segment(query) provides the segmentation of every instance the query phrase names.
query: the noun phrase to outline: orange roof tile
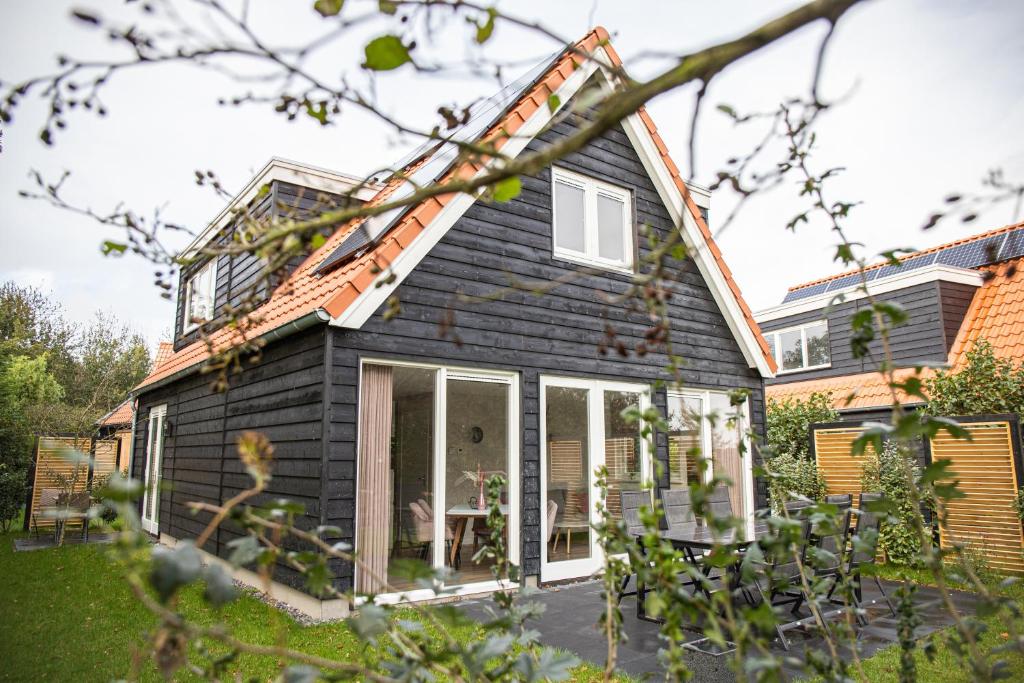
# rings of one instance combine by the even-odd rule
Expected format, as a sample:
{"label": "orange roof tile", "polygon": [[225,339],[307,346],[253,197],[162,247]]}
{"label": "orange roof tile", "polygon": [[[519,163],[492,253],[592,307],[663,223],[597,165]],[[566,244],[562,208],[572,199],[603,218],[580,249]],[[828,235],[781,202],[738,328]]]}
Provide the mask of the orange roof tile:
{"label": "orange roof tile", "polygon": [[[886,378],[879,372],[857,374],[771,385],[766,387],[766,398],[770,400],[783,401],[787,399],[806,401],[812,393],[830,393],[833,407],[838,410],[846,410],[888,406],[892,404],[892,395]],[[915,374],[916,368],[903,368],[896,371],[895,375],[897,382],[902,382]],[[920,398],[907,396],[904,391],[897,391],[898,400],[904,404],[922,403]],[[934,371],[929,368],[922,368],[919,377],[923,380],[932,376]]]}
{"label": "orange roof tile", "polygon": [[[158,366],[136,389],[144,387],[188,369],[209,358],[212,354],[254,338],[320,309],[337,318],[360,294],[373,287],[378,273],[389,265],[384,255],[392,258],[404,249],[425,226],[417,217],[426,216],[425,221],[454,198],[453,193],[426,200],[427,208],[419,207],[405,213],[369,252],[321,275],[317,272],[320,265],[363,221],[356,219],[339,228],[276,289],[268,300],[249,316],[248,330],[244,335],[235,328],[221,328],[202,340],[184,347]],[[608,32],[602,27],[597,27],[563,54],[504,117],[481,137],[480,141],[492,143],[499,150],[519,129],[527,118],[545,102],[548,94],[557,90],[577,68],[580,53],[591,53],[601,46],[605,49],[614,67],[621,67],[621,60],[610,46]],[[637,113],[650,133],[703,236],[770,368],[776,367],[768,345],[724,262],[711,234],[649,115],[642,107]],[[479,165],[466,161],[452,169],[442,181],[476,172]],[[402,181],[391,180],[368,204],[379,204],[386,200]]]}
{"label": "orange roof tile", "polygon": [[990,343],[996,357],[1012,359],[1018,362],[1024,362],[1024,258],[1019,258],[980,269],[989,277],[976,292],[950,352],[949,362],[954,368],[966,364],[966,355],[975,345],[979,339],[985,339]]}
{"label": "orange roof tile", "polygon": [[[936,246],[904,255],[899,257],[900,262],[916,257],[963,244],[977,241],[1023,227],[1024,221],[1003,227]],[[796,285],[788,288],[790,292],[823,283],[839,279],[857,273],[859,269],[853,269]],[[886,266],[888,262],[881,262],[864,269],[868,271],[873,270]]]}
{"label": "orange roof tile", "polygon": [[130,398],[124,401],[116,407],[109,413],[98,421],[96,425],[103,426],[113,426],[127,424],[131,423],[134,410],[134,399]]}
{"label": "orange roof tile", "polygon": [[154,369],[158,368],[170,359],[170,357],[174,354],[173,343],[168,341],[160,341],[153,365]]}

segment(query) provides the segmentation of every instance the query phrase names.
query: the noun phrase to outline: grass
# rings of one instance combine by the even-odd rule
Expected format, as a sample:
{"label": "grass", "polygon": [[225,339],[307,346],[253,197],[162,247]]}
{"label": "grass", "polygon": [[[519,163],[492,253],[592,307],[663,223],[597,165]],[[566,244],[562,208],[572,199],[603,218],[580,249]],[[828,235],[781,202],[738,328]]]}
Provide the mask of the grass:
{"label": "grass", "polygon": [[[934,659],[929,660],[921,650],[915,653],[917,680],[932,683],[955,683],[975,680],[966,662],[956,655],[941,639],[941,633]],[[864,661],[864,672],[867,680],[875,682],[899,680],[900,664],[900,651],[898,646],[891,646]],[[1002,614],[981,619],[987,628],[978,643],[984,652],[989,653],[1007,644],[1011,637],[1007,622],[1008,616]],[[924,571],[886,566],[879,573],[885,578],[895,581],[906,579],[921,585],[935,585],[932,577]],[[990,656],[990,663],[997,658],[1006,660],[1009,666],[1007,680],[1024,680],[1024,657],[1017,652],[1005,653]],[[992,587],[1004,596],[1024,606],[1024,585],[1019,582],[1005,588]],[[1018,632],[1024,632],[1024,619],[1017,619],[1014,625]]]}
{"label": "grass", "polygon": [[[18,534],[0,534],[0,671],[0,681],[107,681],[125,678],[131,670],[131,658],[156,620],[136,601],[107,556],[104,546],[78,546],[14,553],[13,540]],[[279,634],[287,645],[301,651],[340,660],[360,661],[363,646],[344,621],[306,627],[247,594],[223,609],[219,617],[241,640],[271,645]],[[273,680],[279,671],[276,660],[244,654],[229,667],[246,679]],[[197,589],[184,592],[180,607],[185,616],[209,624],[218,617],[204,605]],[[601,668],[585,663],[574,670],[574,681],[600,680]],[[143,668],[143,679],[158,680],[160,676],[150,661]],[[476,629],[466,628],[456,634],[462,640],[476,637]]]}

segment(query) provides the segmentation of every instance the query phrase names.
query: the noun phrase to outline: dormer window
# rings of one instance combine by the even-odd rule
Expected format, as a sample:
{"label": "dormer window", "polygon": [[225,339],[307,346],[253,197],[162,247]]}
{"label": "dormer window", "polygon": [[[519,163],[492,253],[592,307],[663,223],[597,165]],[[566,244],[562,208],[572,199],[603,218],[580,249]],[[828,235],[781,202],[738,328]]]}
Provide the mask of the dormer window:
{"label": "dormer window", "polygon": [[553,255],[557,257],[595,267],[632,272],[633,266],[633,227],[631,197],[630,192],[624,188],[560,168],[553,168]]}
{"label": "dormer window", "polygon": [[211,260],[187,280],[185,295],[185,318],[183,326],[184,332],[189,332],[213,318],[216,286],[216,267],[215,260]]}
{"label": "dormer window", "polygon": [[764,333],[778,365],[780,374],[789,372],[830,367],[830,350],[827,321],[821,320],[799,326]]}

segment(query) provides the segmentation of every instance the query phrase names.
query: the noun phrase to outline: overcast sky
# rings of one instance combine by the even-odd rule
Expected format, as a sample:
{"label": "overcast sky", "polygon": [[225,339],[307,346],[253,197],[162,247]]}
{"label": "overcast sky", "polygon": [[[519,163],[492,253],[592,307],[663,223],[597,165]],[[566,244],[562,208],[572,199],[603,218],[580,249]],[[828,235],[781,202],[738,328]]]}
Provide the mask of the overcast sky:
{"label": "overcast sky", "polygon": [[[154,342],[172,328],[173,309],[152,284],[152,266],[137,258],[105,258],[98,247],[107,236],[90,221],[16,196],[31,185],[26,173],[34,167],[50,178],[70,168],[68,195],[103,211],[121,202],[143,211],[161,205],[167,215],[200,231],[224,203],[192,182],[195,168],[213,168],[232,189],[239,189],[273,155],[364,175],[401,157],[409,145],[357,113],[347,113],[337,125],[323,130],[310,120],[289,123],[265,106],[222,108],[215,99],[244,90],[219,75],[181,66],[141,69],[115,77],[105,94],[108,118],[76,117],[51,150],[36,139],[43,108],[28,103],[4,132],[0,168],[0,277],[50,290],[72,318],[86,322],[98,308],[115,313]],[[842,20],[824,66],[825,95],[853,94],[821,122],[818,169],[841,165],[847,169],[830,190],[833,199],[862,201],[849,221],[850,233],[872,252],[895,247],[926,247],[1012,222],[1012,206],[1004,205],[970,227],[951,222],[925,233],[920,225],[950,191],[976,190],[986,170],[999,166],[1020,183],[1024,175],[1024,3],[1017,1],[876,0],[858,8]],[[519,1],[501,6],[541,21],[568,37],[581,37],[594,22],[605,26],[633,75],[650,74],[659,63],[642,55],[651,51],[683,52],[734,36],[799,3],[756,0],[747,2]],[[786,187],[749,205],[719,240],[728,263],[754,310],[780,303],[787,286],[832,273],[833,238],[819,222],[788,234],[784,224],[805,207],[794,188]],[[113,54],[103,37],[68,18],[70,3],[0,1],[0,80],[6,82],[51,71],[58,52],[85,58]],[[825,27],[806,29],[742,62],[714,82],[707,99],[711,106],[724,101],[742,111],[771,108],[782,98],[807,93],[814,52]],[[495,90],[493,80],[424,78],[404,68],[379,80],[379,93],[389,112],[429,127],[438,104],[467,101]],[[696,179],[705,183],[727,159],[750,148],[751,137],[738,132],[710,106],[699,120]],[[272,43],[297,42],[321,28],[308,0],[292,2],[253,1],[252,18]],[[648,109],[685,173],[693,90],[662,95]],[[551,52],[554,45],[510,27],[499,27],[489,48],[506,59],[530,60]],[[323,54],[319,67],[359,77],[360,43],[354,41]],[[712,226],[731,211],[735,198],[723,190],[712,197]],[[75,3],[114,17],[125,11],[122,3],[85,0]],[[467,49],[452,31],[441,35],[448,54],[463,54]]]}

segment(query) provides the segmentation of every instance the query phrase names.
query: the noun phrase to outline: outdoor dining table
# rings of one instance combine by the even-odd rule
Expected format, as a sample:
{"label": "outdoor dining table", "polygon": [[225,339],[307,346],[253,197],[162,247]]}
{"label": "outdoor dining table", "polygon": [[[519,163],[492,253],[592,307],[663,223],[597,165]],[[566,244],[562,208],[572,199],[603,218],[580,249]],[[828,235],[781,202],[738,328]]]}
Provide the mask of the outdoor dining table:
{"label": "outdoor dining table", "polygon": [[[760,537],[767,533],[767,524],[759,523],[755,527],[752,539],[737,538],[735,530],[718,532],[705,525],[697,525],[685,528],[660,530],[659,537],[670,542],[674,548],[682,552],[686,561],[699,568],[705,577],[709,576],[712,568],[701,564],[698,558],[720,544],[733,545],[742,553]],[[644,598],[646,593],[645,585],[638,578],[637,593],[637,619],[659,623],[659,620],[646,615]],[[727,568],[732,582],[732,575],[738,567],[738,563]],[[639,544],[644,532],[633,534]]]}
{"label": "outdoor dining table", "polygon": [[[450,552],[449,565],[454,567],[458,556],[459,550],[463,541],[468,523],[471,518],[486,518],[489,513],[489,508],[479,509],[475,506],[460,504],[447,509],[446,516],[455,520],[452,545]],[[508,504],[499,504],[499,509],[502,515],[508,517]]]}

